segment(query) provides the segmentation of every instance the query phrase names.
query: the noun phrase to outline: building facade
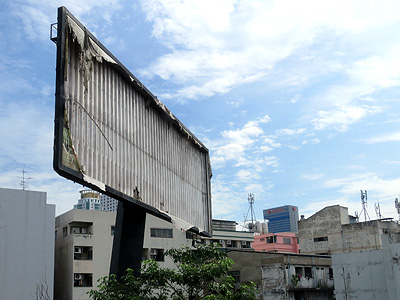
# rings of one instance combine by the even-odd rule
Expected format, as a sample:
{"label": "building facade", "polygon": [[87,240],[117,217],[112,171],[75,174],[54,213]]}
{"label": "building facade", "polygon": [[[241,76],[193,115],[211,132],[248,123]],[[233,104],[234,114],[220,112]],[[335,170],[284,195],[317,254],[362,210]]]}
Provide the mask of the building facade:
{"label": "building facade", "polygon": [[223,248],[232,249],[251,249],[254,238],[254,233],[245,231],[237,231],[236,228],[237,223],[235,221],[223,220],[219,220],[213,219],[212,222],[213,233],[211,238],[202,238],[201,242],[212,244],[214,243],[219,245]]}
{"label": "building facade", "polygon": [[400,299],[400,266],[399,262],[400,254],[400,231],[395,232],[384,230],[381,237],[382,245],[382,249],[371,250],[367,250],[339,253],[332,255],[332,265],[335,282],[335,294],[337,300],[354,299],[363,299],[367,300],[380,299]]}
{"label": "building facade", "polygon": [[232,250],[227,254],[234,262],[230,272],[237,283],[255,282],[260,299],[271,300],[312,300],[316,299],[325,300],[329,300],[334,299],[333,294],[334,284],[330,257],[324,256],[280,253],[251,252],[236,250]]}
{"label": "building facade", "polygon": [[282,233],[273,233],[257,235],[254,236],[254,241],[252,247],[255,251],[268,252],[294,253],[299,253],[299,246],[298,239],[295,233],[289,232]]}
{"label": "building facade", "polygon": [[100,194],[100,198],[101,210],[108,211],[117,211],[118,205],[118,200],[115,199],[103,194]]}
{"label": "building facade", "polygon": [[328,255],[335,253],[340,253],[353,251],[382,249],[382,237],[385,232],[389,232],[396,233],[400,228],[398,223],[387,220],[374,220],[365,222],[351,223],[349,217],[347,208],[336,205],[327,207],[316,213],[309,218],[305,219],[299,221],[299,230],[298,234],[301,253]]}
{"label": "building facade", "polygon": [[263,210],[264,220],[268,221],[268,233],[287,232],[298,232],[298,225],[297,223],[299,219],[298,206],[287,205],[279,207],[271,208]]}
{"label": "building facade", "polygon": [[[61,215],[56,218],[55,271],[55,300],[90,300],[87,291],[96,288],[98,279],[109,274],[116,216],[116,212],[93,210],[73,209]],[[153,258],[163,267],[174,268],[174,263],[164,255],[165,251],[172,248],[178,248],[185,244],[191,244],[192,240],[186,236],[186,232],[178,229],[168,222],[147,214],[142,259],[148,259]]]}
{"label": "building facade", "polygon": [[32,299],[37,292],[45,292],[49,299],[53,300],[54,268],[54,227],[55,205],[46,204],[46,193],[33,191],[19,190],[0,188],[0,299],[4,300],[27,299]]}
{"label": "building facade", "polygon": [[96,210],[101,210],[100,193],[96,191],[92,190],[81,190],[80,192],[81,196],[79,200],[78,199],[78,203],[73,206],[74,209]]}

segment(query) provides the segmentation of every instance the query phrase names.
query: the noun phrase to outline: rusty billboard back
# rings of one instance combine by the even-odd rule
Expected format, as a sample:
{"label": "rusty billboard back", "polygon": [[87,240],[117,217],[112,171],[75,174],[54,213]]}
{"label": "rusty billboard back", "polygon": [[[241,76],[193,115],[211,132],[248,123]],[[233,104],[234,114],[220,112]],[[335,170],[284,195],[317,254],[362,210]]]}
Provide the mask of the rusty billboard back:
{"label": "rusty billboard back", "polygon": [[194,226],[204,233],[211,232],[211,197],[210,186],[211,170],[208,149],[133,75],[64,7],[60,7],[58,13],[57,46],[56,97],[54,155],[54,170],[62,176],[89,187],[122,201],[132,203],[145,208],[148,212],[188,227]]}

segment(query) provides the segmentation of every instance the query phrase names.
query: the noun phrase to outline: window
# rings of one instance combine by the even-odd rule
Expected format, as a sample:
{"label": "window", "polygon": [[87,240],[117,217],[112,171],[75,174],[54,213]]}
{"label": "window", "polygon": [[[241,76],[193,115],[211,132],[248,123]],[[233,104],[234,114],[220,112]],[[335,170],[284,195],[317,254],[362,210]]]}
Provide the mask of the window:
{"label": "window", "polygon": [[303,271],[303,267],[295,267],[295,272],[299,277],[299,278],[304,275]]}
{"label": "window", "polygon": [[156,249],[152,248],[150,252],[150,258],[155,260],[156,261],[163,262],[164,260],[164,249]]}
{"label": "window", "polygon": [[111,236],[114,236],[115,232],[115,226],[111,226]]}
{"label": "window", "polygon": [[291,239],[289,238],[283,238],[283,244],[291,244]]}
{"label": "window", "polygon": [[74,249],[74,260],[92,260],[93,258],[93,248],[91,247],[79,246],[75,246]]}
{"label": "window", "polygon": [[236,246],[236,241],[232,240],[227,240],[226,245],[227,247],[231,248],[235,248]]}
{"label": "window", "polygon": [[82,273],[74,273],[74,287],[92,287],[92,279],[93,275],[92,274]]}
{"label": "window", "polygon": [[265,242],[265,238],[261,238],[260,241],[261,242]]}
{"label": "window", "polygon": [[240,270],[236,270],[238,271],[228,271],[228,276],[230,276],[234,279],[234,283],[240,283]]}
{"label": "window", "polygon": [[57,240],[57,229],[55,232],[55,240]]}
{"label": "window", "polygon": [[312,271],[311,267],[305,267],[304,269],[305,273],[305,275],[304,273],[306,279],[309,279],[313,277],[312,275]]}
{"label": "window", "polygon": [[328,241],[328,237],[326,236],[324,237],[320,237],[314,238],[314,242],[319,242]]}
{"label": "window", "polygon": [[331,268],[329,268],[329,274],[328,272],[329,276],[329,279],[331,280],[335,279],[333,277],[333,269]]}
{"label": "window", "polygon": [[173,238],[173,233],[172,229],[165,229],[155,228],[151,228],[151,237],[162,238]]}
{"label": "window", "polygon": [[[267,240],[267,244],[270,243],[274,243],[274,237],[270,236],[272,237],[267,237],[266,240]],[[276,240],[275,241],[276,243]]]}
{"label": "window", "polygon": [[242,241],[242,248],[251,248],[251,242],[247,241]]}
{"label": "window", "polygon": [[67,227],[64,227],[63,230],[63,237],[65,237],[69,234],[68,233]]}

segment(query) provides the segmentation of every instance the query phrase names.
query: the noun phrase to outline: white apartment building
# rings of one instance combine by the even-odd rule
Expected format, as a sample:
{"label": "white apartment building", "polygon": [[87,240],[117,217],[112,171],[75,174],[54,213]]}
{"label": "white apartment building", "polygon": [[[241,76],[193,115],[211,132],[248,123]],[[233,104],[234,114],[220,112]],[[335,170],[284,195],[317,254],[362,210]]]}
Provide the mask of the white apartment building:
{"label": "white apartment building", "polygon": [[[96,287],[98,279],[109,274],[109,270],[112,251],[114,228],[116,217],[116,212],[79,209],[73,209],[61,215],[56,218],[55,269],[55,300],[89,300],[87,292]],[[171,248],[177,248],[184,244],[191,244],[192,240],[186,236],[186,232],[177,229],[170,223],[148,214],[146,218],[145,234],[142,257],[147,259],[154,258],[162,267],[175,267],[169,258],[164,256],[165,251]]]}
{"label": "white apartment building", "polygon": [[73,205],[74,209],[99,210],[101,210],[102,206],[101,207],[100,193],[96,191],[90,190],[81,190],[80,192],[81,196],[77,204]]}
{"label": "white apartment building", "polygon": [[53,300],[54,266],[54,227],[55,205],[46,204],[46,192],[41,192],[0,188],[0,300],[35,299],[36,292],[47,294],[49,299]]}

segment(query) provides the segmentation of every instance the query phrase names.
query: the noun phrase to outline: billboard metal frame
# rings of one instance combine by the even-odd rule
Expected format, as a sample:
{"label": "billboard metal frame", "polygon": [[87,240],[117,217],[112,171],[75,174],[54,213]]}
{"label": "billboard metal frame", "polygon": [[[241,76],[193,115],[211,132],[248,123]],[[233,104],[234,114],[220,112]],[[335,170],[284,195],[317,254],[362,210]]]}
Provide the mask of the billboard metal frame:
{"label": "billboard metal frame", "polygon": [[[54,153],[53,168],[59,175],[100,192],[121,201],[126,204],[133,204],[142,208],[147,212],[168,221],[173,221],[173,216],[165,213],[150,205],[139,200],[139,195],[131,196],[123,193],[105,184],[104,189],[100,189],[98,183],[85,180],[84,175],[80,172],[64,165],[62,161],[63,130],[65,119],[66,95],[64,95],[64,75],[66,72],[65,58],[66,46],[66,35],[67,17],[71,18],[85,33],[91,39],[116,63],[111,65],[120,75],[130,81],[132,87],[148,101],[147,105],[151,105],[164,117],[168,119],[170,126],[175,126],[181,130],[183,135],[189,135],[195,145],[208,156],[208,149],[203,145],[201,141],[194,136],[175,116],[171,118],[171,114],[165,106],[151,104],[160,103],[156,96],[153,95],[140,81],[90,32],[64,7],[59,7],[58,12],[57,35],[56,45],[57,43],[56,90],[55,124],[54,139]],[[200,232],[195,225],[190,230],[205,236],[210,236],[211,226],[211,221],[208,229]],[[208,208],[211,220],[211,200],[210,183],[206,182],[209,195]],[[211,168],[210,170],[207,176],[211,177]]]}

